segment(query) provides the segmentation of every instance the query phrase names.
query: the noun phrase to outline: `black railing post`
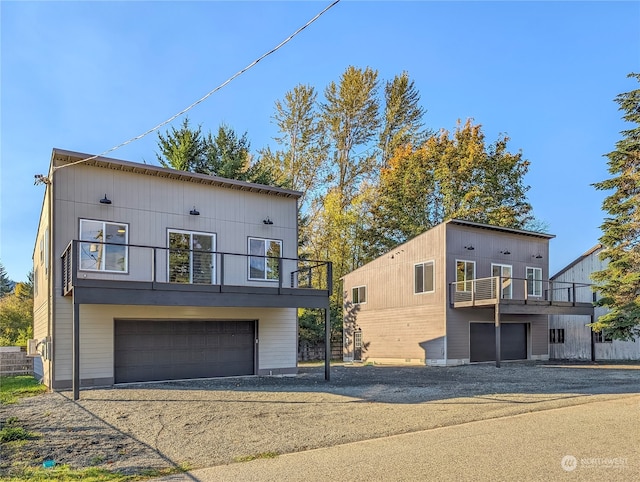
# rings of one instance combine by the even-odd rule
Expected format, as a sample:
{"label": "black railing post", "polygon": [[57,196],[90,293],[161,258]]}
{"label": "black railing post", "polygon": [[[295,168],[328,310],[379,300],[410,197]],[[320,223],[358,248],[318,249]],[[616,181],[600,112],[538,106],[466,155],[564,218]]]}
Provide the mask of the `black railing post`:
{"label": "black railing post", "polygon": [[155,283],[157,280],[157,248],[153,247],[153,258],[152,263],[153,261],[152,276],[152,283]]}
{"label": "black railing post", "polygon": [[282,288],[283,284],[283,261],[282,257],[278,257],[278,271],[279,277],[278,275],[279,290]]}
{"label": "black railing post", "polygon": [[332,262],[328,262],[327,265],[327,287],[329,296],[333,295],[332,276]]}
{"label": "black railing post", "polygon": [[553,285],[553,281],[550,280],[549,283],[549,301],[551,305],[553,303],[554,295],[553,291],[554,291]]}
{"label": "black railing post", "polygon": [[220,285],[223,286],[224,286],[224,261],[225,257],[224,253],[220,253]]}
{"label": "black railing post", "polygon": [[574,307],[575,305],[577,300],[576,295],[576,282],[572,283],[572,300]]}

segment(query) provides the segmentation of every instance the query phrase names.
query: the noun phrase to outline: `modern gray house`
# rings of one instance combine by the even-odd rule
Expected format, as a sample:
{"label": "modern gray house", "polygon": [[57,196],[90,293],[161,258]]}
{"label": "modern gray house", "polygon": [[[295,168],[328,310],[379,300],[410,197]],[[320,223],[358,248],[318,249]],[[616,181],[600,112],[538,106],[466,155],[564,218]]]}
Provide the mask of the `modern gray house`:
{"label": "modern gray house", "polygon": [[34,251],[34,338],[32,351],[42,358],[42,381],[52,389],[73,389],[77,399],[79,387],[104,386],[122,383],[244,375],[280,375],[297,373],[297,307],[328,309],[331,271],[329,262],[298,260],[297,204],[300,192],[57,149],[53,150],[48,176],[42,178],[46,187]]}
{"label": "modern gray house", "polygon": [[[591,321],[588,316],[566,315],[554,315],[550,316],[549,329],[550,357],[556,359],[587,360],[640,360],[640,338],[635,341],[626,341],[614,340],[604,332],[594,333],[587,324]],[[551,277],[552,282],[563,283],[570,279],[585,283],[592,283],[591,276],[594,272],[603,270],[609,261],[600,259],[602,245],[598,244],[582,255]],[[579,292],[579,301],[597,301],[598,291]],[[607,309],[602,307],[595,307],[595,319],[607,313]],[[567,299],[568,293],[557,293],[561,299]]]}
{"label": "modern gray house", "polygon": [[[588,284],[569,281],[549,282],[549,242],[553,235],[476,223],[454,218],[438,225],[363,266],[344,276],[344,359],[380,363],[396,363],[439,365],[457,365],[477,362],[511,360],[545,360],[549,359],[548,338],[548,316],[554,313],[593,316],[592,302],[577,302],[577,292],[591,292]],[[574,296],[565,302],[555,298],[556,293],[568,291]]]}

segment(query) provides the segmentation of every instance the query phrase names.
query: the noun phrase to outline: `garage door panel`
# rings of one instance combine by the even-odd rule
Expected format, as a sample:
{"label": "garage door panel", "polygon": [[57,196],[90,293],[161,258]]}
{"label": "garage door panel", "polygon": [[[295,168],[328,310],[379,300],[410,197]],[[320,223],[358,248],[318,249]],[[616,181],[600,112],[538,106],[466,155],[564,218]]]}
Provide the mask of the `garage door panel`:
{"label": "garage door panel", "polygon": [[115,383],[143,381],[200,378],[254,374],[255,321],[154,320],[115,320]]}
{"label": "garage door panel", "polygon": [[[526,324],[522,323],[504,323],[499,326],[501,330],[500,335],[501,341],[500,354],[501,360],[518,360],[527,359],[527,335]],[[496,342],[495,337],[495,325],[490,323],[470,323],[470,362],[495,361],[495,346]]]}

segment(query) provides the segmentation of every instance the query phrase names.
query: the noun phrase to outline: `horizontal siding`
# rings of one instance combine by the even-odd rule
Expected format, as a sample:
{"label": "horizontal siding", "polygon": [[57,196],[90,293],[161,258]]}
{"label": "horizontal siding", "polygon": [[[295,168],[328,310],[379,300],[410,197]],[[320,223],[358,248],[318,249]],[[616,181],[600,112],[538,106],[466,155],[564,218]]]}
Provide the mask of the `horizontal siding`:
{"label": "horizontal siding", "polygon": [[[295,309],[208,308],[184,307],[89,305],[80,305],[80,348],[81,378],[113,378],[114,356],[114,319],[201,319],[258,320],[259,351],[258,368],[263,369],[291,368],[297,365],[297,315]],[[62,331],[57,330],[56,343],[56,377],[58,381],[72,379],[71,344],[71,324],[69,316],[69,328],[65,339],[60,339]],[[59,322],[58,327],[68,325]]]}

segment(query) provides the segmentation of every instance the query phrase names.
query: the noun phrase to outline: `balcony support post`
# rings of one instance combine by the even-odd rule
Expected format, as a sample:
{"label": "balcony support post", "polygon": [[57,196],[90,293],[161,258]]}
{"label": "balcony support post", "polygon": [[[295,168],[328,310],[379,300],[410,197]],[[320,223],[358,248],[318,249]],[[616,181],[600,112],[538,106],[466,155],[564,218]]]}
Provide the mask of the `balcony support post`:
{"label": "balcony support post", "polygon": [[329,303],[325,309],[324,308],[325,314],[325,380],[328,381],[330,380],[330,370],[331,348],[331,327],[330,312],[330,308]]}
{"label": "balcony support post", "polygon": [[496,352],[495,356],[496,360],[496,368],[500,368],[501,356],[501,337],[500,314],[500,304],[498,299],[495,305],[495,348]]}
{"label": "balcony support post", "polygon": [[72,337],[72,356],[73,360],[72,373],[72,382],[73,400],[75,401],[79,399],[80,376],[80,335],[79,331],[80,327],[79,318],[79,305],[76,301],[76,289],[73,290],[73,304]]}

